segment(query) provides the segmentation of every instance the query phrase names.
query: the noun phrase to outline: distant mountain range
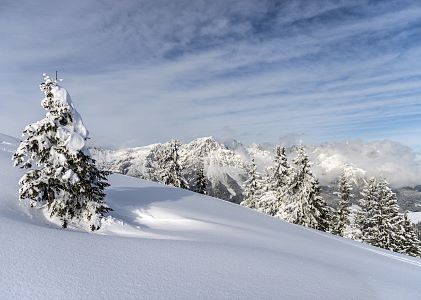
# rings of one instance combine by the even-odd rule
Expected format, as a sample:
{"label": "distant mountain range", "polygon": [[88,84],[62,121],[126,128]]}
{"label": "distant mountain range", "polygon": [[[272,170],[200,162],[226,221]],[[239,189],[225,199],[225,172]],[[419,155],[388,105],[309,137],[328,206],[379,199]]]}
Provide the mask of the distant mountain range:
{"label": "distant mountain range", "polygon": [[[409,148],[397,143],[389,141],[382,141],[366,143],[359,141],[350,142],[329,144],[306,147],[313,165],[314,172],[318,177],[322,186],[322,194],[329,204],[335,207],[337,200],[334,194],[336,186],[335,181],[345,165],[351,170],[355,188],[355,203],[359,198],[359,193],[365,178],[372,176],[388,179],[397,195],[402,210],[421,211],[421,172],[417,155]],[[272,163],[274,145],[266,145],[252,144],[247,146],[235,140],[228,143],[222,143],[210,137],[196,139],[189,143],[183,144],[180,149],[180,164],[182,165],[185,178],[193,185],[196,173],[200,165],[204,164],[204,172],[208,180],[209,195],[236,203],[242,202],[243,197],[243,186],[247,176],[246,167],[253,156],[259,170],[262,174]],[[96,148],[91,149],[92,154],[101,168],[139,178],[145,178],[145,159],[152,148],[159,144],[149,145],[149,146],[116,150]],[[295,155],[292,147],[287,147],[290,160]]]}

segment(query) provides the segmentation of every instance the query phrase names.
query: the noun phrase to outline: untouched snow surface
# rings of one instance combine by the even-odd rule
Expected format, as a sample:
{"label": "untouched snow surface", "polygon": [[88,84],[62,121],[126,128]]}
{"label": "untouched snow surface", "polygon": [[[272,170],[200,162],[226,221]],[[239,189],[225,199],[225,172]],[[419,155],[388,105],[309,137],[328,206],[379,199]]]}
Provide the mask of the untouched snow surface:
{"label": "untouched snow surface", "polygon": [[95,234],[71,230],[63,230],[45,220],[41,212],[27,209],[17,201],[18,179],[22,172],[12,167],[9,152],[0,151],[0,299],[400,299],[421,299],[421,260],[363,245],[359,243],[286,223],[234,204],[174,188],[119,175],[110,176],[111,186],[108,190],[107,201],[114,210],[104,223],[100,232]]}

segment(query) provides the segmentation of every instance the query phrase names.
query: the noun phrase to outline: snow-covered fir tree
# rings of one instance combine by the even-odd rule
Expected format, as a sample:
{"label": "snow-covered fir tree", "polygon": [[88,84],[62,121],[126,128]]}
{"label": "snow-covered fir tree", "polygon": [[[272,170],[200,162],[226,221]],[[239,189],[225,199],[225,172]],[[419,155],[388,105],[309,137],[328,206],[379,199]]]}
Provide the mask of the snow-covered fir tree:
{"label": "snow-covered fir tree", "polygon": [[375,246],[401,253],[415,256],[419,256],[419,242],[416,237],[414,230],[407,217],[399,213],[399,208],[395,193],[393,193],[386,180],[378,181],[372,178],[366,184],[362,193],[363,197],[360,201],[360,205],[362,209],[359,222],[363,241]]}
{"label": "snow-covered fir tree", "polygon": [[379,225],[379,240],[375,244],[380,247],[394,251],[401,252],[403,242],[402,235],[404,231],[403,224],[403,217],[399,213],[399,207],[395,193],[392,192],[387,181],[383,180],[378,183],[379,192],[378,207],[379,211],[375,217]]}
{"label": "snow-covered fir tree", "polygon": [[160,174],[161,170],[164,166],[163,167],[162,157],[164,156],[164,152],[166,151],[167,144],[158,144],[152,148],[148,154],[145,159],[144,168],[145,170],[143,178],[144,179],[152,181],[160,182]]}
{"label": "snow-covered fir tree", "polygon": [[64,228],[73,223],[95,230],[100,229],[102,216],[111,210],[104,201],[104,190],[108,185],[106,178],[108,172],[98,170],[94,161],[85,150],[85,142],[88,137],[88,133],[66,90],[60,86],[56,80],[44,75],[44,81],[40,87],[45,96],[41,103],[46,112],[46,117],[40,121],[29,125],[23,131],[24,138],[13,157],[14,165],[28,170],[20,180],[20,186],[19,195],[21,199],[30,199],[32,207],[46,207],[50,218],[59,220]]}
{"label": "snow-covered fir tree", "polygon": [[403,228],[404,232],[403,237],[403,242],[401,246],[401,253],[404,253],[412,256],[416,256],[421,257],[421,244],[416,232],[415,227],[410,221],[406,212],[403,217]]}
{"label": "snow-covered fir tree", "polygon": [[188,188],[188,184],[182,175],[182,169],[179,163],[179,149],[181,144],[178,140],[174,140],[162,145],[158,145],[154,147],[146,158],[145,168],[147,173],[146,178],[147,179],[160,182],[168,185],[172,185],[176,187],[184,188]]}
{"label": "snow-covered fir tree", "polygon": [[240,205],[254,209],[257,209],[259,206],[259,199],[261,195],[261,180],[260,175],[257,171],[257,168],[253,157],[249,166],[248,167],[248,178],[245,183],[244,190],[244,200],[240,204]]}
{"label": "snow-covered fir tree", "polygon": [[164,157],[164,163],[165,167],[163,173],[161,173],[161,178],[163,179],[163,183],[177,187],[182,188],[188,188],[188,184],[182,175],[182,169],[179,163],[179,150],[181,143],[177,140],[172,140],[169,144],[169,150],[166,157]]}
{"label": "snow-covered fir tree", "polygon": [[203,164],[201,164],[197,172],[195,183],[194,191],[201,194],[207,194],[207,180],[204,174],[204,168]]}
{"label": "snow-covered fir tree", "polygon": [[268,170],[265,182],[264,193],[259,202],[259,210],[267,214],[274,216],[281,216],[283,208],[289,196],[289,190],[291,170],[287,160],[286,151],[285,147],[277,146],[275,149],[275,157],[272,166]]}
{"label": "snow-covered fir tree", "polygon": [[290,188],[290,197],[284,209],[281,217],[289,222],[325,231],[329,230],[329,213],[326,202],[324,200],[320,195],[320,189],[318,180],[313,174],[311,170],[311,164],[303,146],[297,147],[297,156],[293,161],[295,171],[292,178]]}
{"label": "snow-covered fir tree", "polygon": [[346,228],[343,236],[357,241],[362,241],[361,238],[361,232],[359,224],[359,218],[361,209],[359,205],[353,205],[349,207],[350,214],[349,215],[349,226]]}
{"label": "snow-covered fir tree", "polygon": [[286,151],[285,147],[277,146],[275,152],[275,157],[273,165],[270,184],[272,189],[276,191],[281,195],[285,193],[289,185],[290,177],[290,167],[287,160]]}
{"label": "snow-covered fir tree", "polygon": [[374,245],[379,238],[379,222],[378,218],[379,210],[379,201],[378,203],[379,196],[378,181],[374,178],[369,178],[365,183],[362,191],[361,192],[362,197],[359,201],[359,206],[362,208],[358,215],[358,223],[361,233],[360,239],[363,241]]}
{"label": "snow-covered fir tree", "polygon": [[338,209],[335,215],[333,225],[333,233],[341,236],[345,236],[346,229],[350,224],[350,201],[353,196],[352,193],[352,184],[349,175],[346,168],[345,168],[338,181],[338,190],[337,194],[339,198]]}

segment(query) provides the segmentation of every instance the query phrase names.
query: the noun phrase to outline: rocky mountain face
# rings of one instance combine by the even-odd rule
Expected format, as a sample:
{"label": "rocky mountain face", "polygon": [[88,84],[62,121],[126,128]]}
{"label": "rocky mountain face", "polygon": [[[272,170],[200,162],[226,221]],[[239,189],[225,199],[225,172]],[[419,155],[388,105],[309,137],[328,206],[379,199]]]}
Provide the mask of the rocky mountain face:
{"label": "rocky mountain face", "polygon": [[[404,183],[421,182],[421,172],[416,164],[415,154],[402,145],[387,141],[364,144],[360,142],[331,144],[318,146],[306,147],[313,166],[314,172],[320,180],[322,195],[330,205],[336,206],[337,199],[334,193],[336,189],[335,182],[345,165],[351,173],[354,183],[354,201],[356,204],[360,196],[359,192],[364,182],[364,178],[372,176],[386,179],[390,181],[397,195],[402,210],[421,211],[421,185],[405,186]],[[246,146],[237,141],[233,141],[229,143],[221,143],[211,137],[195,139],[189,143],[181,145],[179,153],[183,174],[192,189],[194,186],[197,172],[202,166],[206,177],[209,195],[235,203],[240,203],[243,198],[243,186],[247,176],[246,167],[253,156],[259,172],[264,174],[273,161],[273,145],[265,145],[253,144]],[[166,144],[155,144],[144,147],[116,150],[94,148],[91,152],[100,167],[114,172],[145,179],[145,160],[152,148]],[[291,161],[295,154],[291,146],[288,150],[288,156]]]}
{"label": "rocky mountain face", "polygon": [[[207,179],[208,195],[235,203],[239,203],[243,200],[242,190],[242,186],[246,178],[246,170],[247,158],[228,148],[210,137],[196,139],[190,143],[181,145],[179,153],[180,161],[183,171],[182,173],[192,189],[199,169],[202,165],[204,169],[204,174]],[[96,148],[91,150],[92,155],[96,159],[99,166],[110,171],[140,178],[147,179],[145,171],[145,164],[146,158],[153,147],[158,147],[160,144],[144,147],[118,150],[100,149]]]}

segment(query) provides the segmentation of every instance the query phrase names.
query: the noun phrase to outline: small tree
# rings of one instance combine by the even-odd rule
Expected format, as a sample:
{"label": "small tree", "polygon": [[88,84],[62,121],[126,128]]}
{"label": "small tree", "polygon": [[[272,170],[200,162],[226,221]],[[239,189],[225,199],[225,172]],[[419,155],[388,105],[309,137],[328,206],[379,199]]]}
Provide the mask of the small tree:
{"label": "small tree", "polygon": [[320,189],[318,179],[316,179],[311,170],[311,164],[305,151],[304,147],[300,146],[297,150],[297,156],[294,160],[295,171],[291,181],[290,190],[291,195],[281,217],[290,222],[319,230],[326,231],[329,229],[329,213],[326,202],[324,200],[320,195]]}
{"label": "small tree", "polygon": [[165,184],[172,185],[176,187],[187,189],[188,187],[188,183],[184,178],[181,173],[182,169],[179,163],[179,150],[181,143],[177,140],[172,140],[169,144],[169,149],[166,156],[164,158],[164,164],[165,168],[161,174],[162,179]]}
{"label": "small tree", "polygon": [[260,175],[257,171],[257,168],[253,157],[250,164],[248,167],[248,178],[245,183],[244,194],[244,200],[240,204],[240,205],[254,209],[257,209],[259,206],[258,202],[259,202],[260,193],[261,189]]}
{"label": "small tree", "polygon": [[419,239],[418,239],[415,227],[410,221],[408,217],[406,212],[403,217],[403,227],[404,233],[403,237],[403,242],[401,245],[401,253],[408,254],[408,255],[421,257],[421,247]]}
{"label": "small tree", "polygon": [[290,167],[287,161],[287,157],[285,152],[285,148],[278,145],[275,149],[275,156],[272,167],[268,168],[268,174],[266,178],[266,183],[265,192],[261,199],[259,203],[259,210],[270,215],[281,217],[283,208],[289,196],[289,190],[291,171]]}
{"label": "small tree", "polygon": [[45,96],[41,103],[43,107],[47,112],[45,118],[38,122],[28,125],[23,132],[24,139],[13,156],[15,165],[28,170],[19,182],[21,186],[19,193],[20,199],[30,199],[32,207],[43,207],[46,203],[48,212],[51,218],[55,217],[59,219],[63,228],[67,227],[69,222],[74,221],[80,222],[92,230],[100,229],[100,221],[104,214],[111,210],[104,201],[104,189],[109,185],[106,181],[107,172],[98,170],[94,161],[85,150],[85,141],[88,137],[88,133],[66,90],[60,86],[56,80],[44,75],[44,81],[40,87]]}
{"label": "small tree", "polygon": [[379,229],[379,205],[378,200],[379,196],[378,183],[375,178],[371,178],[366,181],[362,191],[361,192],[362,197],[359,201],[359,206],[362,208],[358,215],[358,224],[361,231],[361,240],[376,246],[380,234]]}
{"label": "small tree", "polygon": [[203,164],[201,164],[198,170],[195,183],[195,192],[202,194],[207,194],[207,183],[206,178],[204,174],[204,168]]}
{"label": "small tree", "polygon": [[386,180],[383,180],[378,183],[379,194],[378,205],[379,212],[377,214],[377,222],[379,225],[379,240],[375,243],[380,247],[394,251],[399,252],[401,251],[403,243],[402,237],[404,232],[403,223],[403,216],[399,212],[399,207],[395,193],[393,193]]}
{"label": "small tree", "polygon": [[146,172],[146,179],[160,182],[168,185],[172,185],[176,187],[184,188],[188,188],[188,184],[182,175],[182,169],[179,163],[179,148],[181,144],[178,140],[173,140],[168,143],[160,145],[155,146],[150,152],[146,158],[145,166]]}
{"label": "small tree", "polygon": [[344,169],[342,174],[338,181],[338,190],[337,194],[339,198],[338,210],[334,218],[333,233],[334,233],[344,237],[346,229],[350,224],[350,209],[349,211],[350,203],[350,199],[353,197],[352,192],[352,185],[350,181],[349,175],[346,169]]}
{"label": "small tree", "polygon": [[397,252],[415,256],[420,256],[420,245],[413,228],[406,215],[399,214],[399,208],[396,197],[385,180],[379,182],[372,178],[367,183],[362,193],[363,197],[360,201],[360,206],[363,208],[360,216],[360,226],[362,234],[362,240],[372,245]]}

